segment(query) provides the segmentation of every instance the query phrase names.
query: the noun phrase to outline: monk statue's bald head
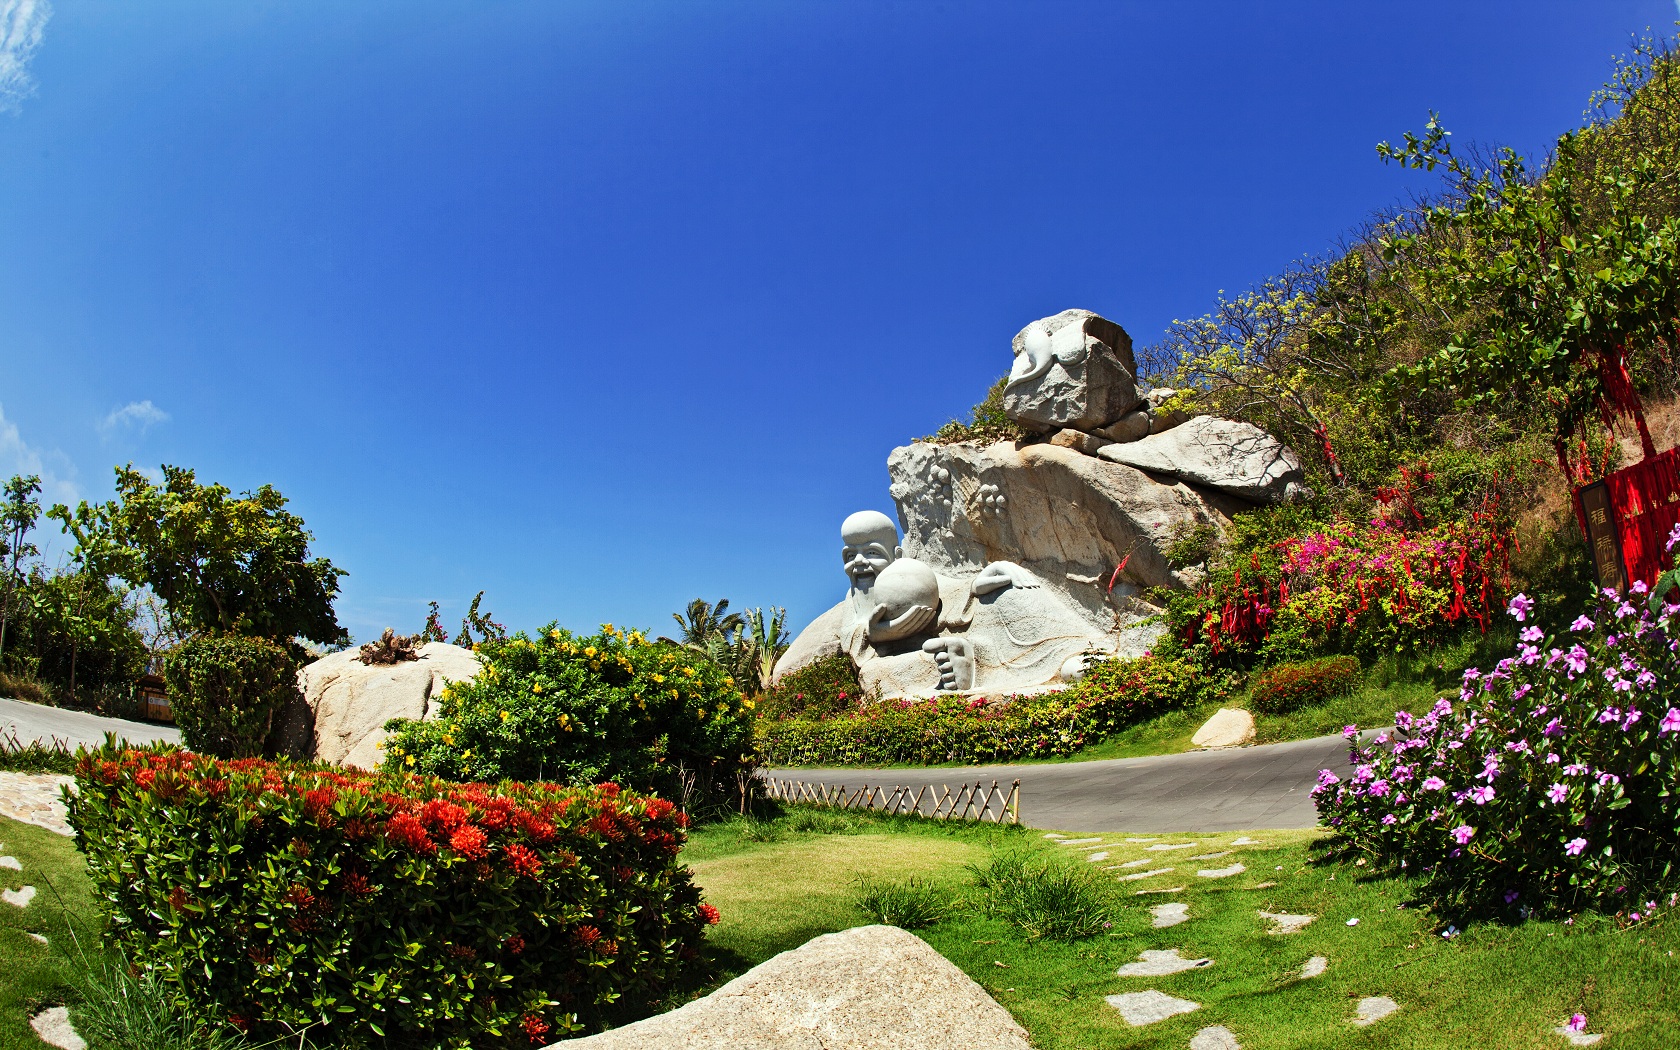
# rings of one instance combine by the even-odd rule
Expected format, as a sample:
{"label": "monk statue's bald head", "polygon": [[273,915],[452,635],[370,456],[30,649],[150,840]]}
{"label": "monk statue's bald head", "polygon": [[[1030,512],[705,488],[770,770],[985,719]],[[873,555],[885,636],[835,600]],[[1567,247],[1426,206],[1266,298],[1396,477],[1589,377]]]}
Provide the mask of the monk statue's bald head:
{"label": "monk statue's bald head", "polygon": [[847,517],[841,525],[842,554],[845,571],[855,589],[868,591],[879,573],[902,556],[898,531],[892,519],[878,511],[867,510],[857,512]]}

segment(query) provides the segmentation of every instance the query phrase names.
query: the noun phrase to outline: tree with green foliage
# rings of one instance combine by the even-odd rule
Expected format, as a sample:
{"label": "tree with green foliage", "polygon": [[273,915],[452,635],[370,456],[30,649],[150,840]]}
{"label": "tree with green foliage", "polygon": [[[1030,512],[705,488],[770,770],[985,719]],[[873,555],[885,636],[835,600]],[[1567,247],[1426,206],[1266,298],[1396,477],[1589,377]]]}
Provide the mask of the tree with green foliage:
{"label": "tree with green foliage", "polygon": [[681,629],[681,638],[673,640],[677,643],[691,648],[704,650],[709,644],[719,640],[727,640],[742,626],[743,620],[741,614],[728,614],[729,600],[723,598],[715,606],[698,597],[689,603],[684,612],[670,614]]}
{"label": "tree with green foliage", "polygon": [[0,560],[4,560],[4,578],[0,580],[0,659],[4,656],[7,626],[12,617],[13,607],[22,578],[22,566],[25,560],[38,554],[38,549],[26,539],[40,517],[41,507],[37,497],[41,490],[40,477],[15,475],[6,484],[0,506]]}
{"label": "tree with green foliage", "polygon": [[290,642],[299,638],[324,645],[343,644],[349,636],[336,620],[332,605],[344,573],[325,558],[309,556],[310,534],[299,517],[286,510],[287,499],[269,484],[235,498],[225,485],[197,483],[194,470],[164,465],[162,484],[156,484],[131,466],[116,468],[117,499],[101,505],[82,504],[74,511],[59,505],[51,512],[112,574],[157,593],[173,622],[190,632],[204,634],[242,634]]}

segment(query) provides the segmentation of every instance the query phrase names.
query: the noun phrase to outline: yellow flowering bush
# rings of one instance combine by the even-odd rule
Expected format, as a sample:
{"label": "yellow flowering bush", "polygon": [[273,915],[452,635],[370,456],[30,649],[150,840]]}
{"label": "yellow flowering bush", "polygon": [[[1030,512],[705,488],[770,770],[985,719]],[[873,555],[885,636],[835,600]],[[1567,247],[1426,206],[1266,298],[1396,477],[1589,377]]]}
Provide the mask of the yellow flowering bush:
{"label": "yellow flowering bush", "polygon": [[574,784],[612,782],[678,799],[686,792],[704,799],[732,797],[738,789],[737,775],[751,768],[751,709],[732,679],[702,653],[606,625],[599,634],[582,638],[552,624],[540,634],[483,642],[476,649],[484,670],[470,683],[451,683],[440,697],[438,718],[426,722],[398,718],[387,724],[386,767],[463,781],[542,780]]}

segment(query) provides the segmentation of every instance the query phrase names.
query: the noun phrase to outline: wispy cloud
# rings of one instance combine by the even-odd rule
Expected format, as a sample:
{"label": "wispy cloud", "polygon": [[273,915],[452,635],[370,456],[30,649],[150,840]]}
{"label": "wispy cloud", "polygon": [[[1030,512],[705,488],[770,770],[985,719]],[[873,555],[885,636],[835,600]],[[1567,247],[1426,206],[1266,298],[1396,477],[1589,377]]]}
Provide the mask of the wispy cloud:
{"label": "wispy cloud", "polygon": [[108,435],[119,429],[137,428],[143,435],[152,425],[167,422],[170,418],[168,413],[160,409],[148,400],[133,402],[114,410],[105,417],[98,426],[102,434]]}
{"label": "wispy cloud", "polygon": [[43,489],[41,499],[44,504],[58,503],[73,504],[81,498],[74,479],[76,474],[74,466],[62,453],[55,451],[42,451],[24,441],[16,424],[6,419],[3,406],[0,406],[0,480],[15,475],[35,475],[40,477]]}
{"label": "wispy cloud", "polygon": [[51,4],[46,0],[0,0],[0,111],[16,111],[24,99],[33,93],[35,85],[27,67],[42,41],[45,26],[52,13]]}

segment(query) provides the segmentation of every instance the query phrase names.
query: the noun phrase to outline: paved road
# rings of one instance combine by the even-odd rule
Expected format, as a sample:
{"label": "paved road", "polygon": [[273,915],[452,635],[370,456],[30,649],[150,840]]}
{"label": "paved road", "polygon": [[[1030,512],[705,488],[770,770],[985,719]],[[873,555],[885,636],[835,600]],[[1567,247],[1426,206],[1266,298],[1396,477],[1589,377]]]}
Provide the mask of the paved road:
{"label": "paved road", "polygon": [[1339,769],[1346,764],[1347,743],[1340,735],[1269,745],[1153,757],[1051,764],[1005,765],[945,769],[836,770],[773,770],[768,775],[816,784],[912,786],[999,781],[1006,788],[1014,779],[1021,779],[1020,818],[1027,826],[1078,832],[1201,832],[1312,827],[1318,821],[1310,794],[1320,768]]}
{"label": "paved road", "polygon": [[0,738],[10,745],[13,732],[23,746],[37,741],[50,748],[56,741],[64,741],[72,750],[80,746],[96,747],[102,745],[107,732],[136,744],[158,741],[180,744],[180,731],[172,726],[103,717],[83,712],[62,709],[8,699],[0,699]]}

